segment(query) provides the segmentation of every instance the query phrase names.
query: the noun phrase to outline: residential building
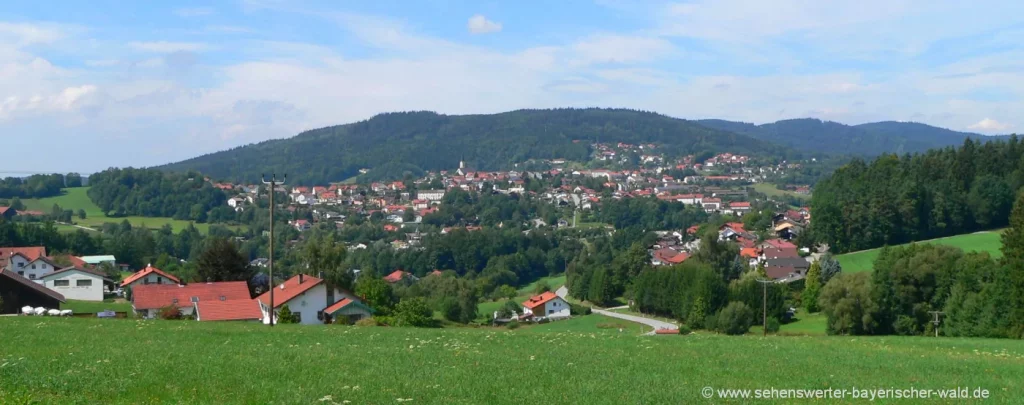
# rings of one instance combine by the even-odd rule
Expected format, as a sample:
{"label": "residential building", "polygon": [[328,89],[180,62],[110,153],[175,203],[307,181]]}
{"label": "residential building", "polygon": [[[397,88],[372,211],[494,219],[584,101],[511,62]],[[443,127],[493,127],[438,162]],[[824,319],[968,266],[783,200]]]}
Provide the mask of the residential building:
{"label": "residential building", "polygon": [[554,292],[549,291],[544,293],[530,298],[522,303],[523,307],[523,313],[522,317],[533,317],[562,318],[570,316],[570,307],[568,303]]}
{"label": "residential building", "polygon": [[394,271],[388,275],[383,278],[389,283],[394,284],[400,282],[406,282],[410,283],[418,280],[418,278],[410,273],[399,269]]}
{"label": "residential building", "polygon": [[115,282],[99,271],[77,267],[68,267],[45,275],[41,277],[44,286],[63,295],[67,299],[71,299],[87,301],[103,301],[105,285],[113,286]]}
{"label": "residential building", "polygon": [[82,261],[91,266],[98,266],[104,263],[108,264],[111,266],[116,267],[117,265],[115,256],[111,255],[99,255],[97,256],[83,256],[79,257]]}
{"label": "residential building", "polygon": [[139,271],[124,279],[121,284],[122,288],[134,287],[139,285],[160,284],[180,284],[181,282],[178,278],[152,266],[147,264],[147,267]]}
{"label": "residential building", "polygon": [[[287,305],[299,324],[323,324],[332,322],[332,316],[343,316],[344,322],[352,322],[372,315],[372,311],[357,297],[351,292],[335,288],[328,288],[327,283],[322,279],[303,274],[299,274],[274,287],[274,298],[273,309],[274,313],[279,314],[282,307]],[[264,324],[270,324],[270,293],[269,291],[256,298],[261,312],[261,319]],[[278,322],[275,314],[274,321]]]}
{"label": "residential building", "polygon": [[445,194],[446,190],[440,189],[442,190],[422,190],[417,192],[417,198],[427,200],[433,202],[442,200]]}
{"label": "residential building", "polygon": [[160,309],[169,306],[175,306],[184,316],[192,316],[195,308],[194,303],[209,301],[246,300],[251,298],[247,283],[243,281],[232,281],[230,282],[219,282],[195,283],[186,285],[174,284],[147,284],[135,285],[132,290],[132,306],[136,314],[146,318],[152,318],[156,317]]}
{"label": "residential building", "polygon": [[15,271],[18,271],[30,262],[40,257],[46,257],[46,247],[5,247],[0,249],[0,268],[8,268]]}
{"label": "residential building", "polygon": [[60,266],[47,257],[41,256],[35,259],[30,261],[20,268],[16,269],[17,273],[31,280],[41,283],[41,278],[46,275],[52,273],[57,270]]}
{"label": "residential building", "polygon": [[259,303],[253,299],[235,299],[237,300],[213,301],[200,301],[193,304],[193,310],[197,321],[251,321],[256,322],[262,319]]}

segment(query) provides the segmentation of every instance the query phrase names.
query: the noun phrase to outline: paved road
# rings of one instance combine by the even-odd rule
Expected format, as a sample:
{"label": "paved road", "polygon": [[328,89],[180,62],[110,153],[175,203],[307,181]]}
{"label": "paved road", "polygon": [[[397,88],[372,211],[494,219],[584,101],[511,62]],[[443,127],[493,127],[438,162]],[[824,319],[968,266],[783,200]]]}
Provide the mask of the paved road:
{"label": "paved road", "polygon": [[[656,330],[661,329],[678,329],[677,325],[654,319],[619,313],[594,308],[592,311],[599,314],[615,318],[626,320],[651,326],[654,329],[646,335],[654,335]],[[617,309],[622,307],[612,308],[610,309]]]}

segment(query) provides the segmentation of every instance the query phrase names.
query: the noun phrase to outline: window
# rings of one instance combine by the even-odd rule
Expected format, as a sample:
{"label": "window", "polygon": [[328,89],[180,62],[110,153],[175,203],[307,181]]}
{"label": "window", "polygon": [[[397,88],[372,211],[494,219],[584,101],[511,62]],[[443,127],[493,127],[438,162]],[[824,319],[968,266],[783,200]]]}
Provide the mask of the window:
{"label": "window", "polygon": [[556,311],[550,309],[548,310],[548,314],[552,314]]}
{"label": "window", "polygon": [[322,321],[323,319],[324,321],[324,312],[322,311],[318,311],[317,314],[317,319]]}
{"label": "window", "polygon": [[219,300],[222,301],[226,301],[226,296],[222,296],[224,295],[220,296],[219,295]]}
{"label": "window", "polygon": [[22,268],[24,267],[25,263],[21,262],[20,261],[17,265],[17,267]]}
{"label": "window", "polygon": [[24,273],[26,272],[22,271],[18,271],[18,273],[20,276],[24,276]]}
{"label": "window", "polygon": [[198,296],[195,296],[191,297],[191,303],[195,303],[199,302],[199,298]]}
{"label": "window", "polygon": [[81,280],[76,280],[76,286],[79,287],[91,287],[92,285],[92,280],[87,280],[79,279]]}
{"label": "window", "polygon": [[159,284],[163,283],[162,282],[162,277],[159,277],[158,275],[156,283]]}
{"label": "window", "polygon": [[32,264],[31,267],[32,269],[36,269],[37,268],[36,264]]}
{"label": "window", "polygon": [[300,323],[302,322],[301,317],[301,313],[295,312],[292,315],[295,321],[295,323]]}
{"label": "window", "polygon": [[36,279],[36,274],[32,273],[29,274],[29,279],[34,280]]}
{"label": "window", "polygon": [[69,280],[55,280],[54,282],[54,286],[57,287],[66,287],[70,286]]}
{"label": "window", "polygon": [[42,269],[46,269],[48,268],[46,263],[42,264],[41,267]]}
{"label": "window", "polygon": [[173,305],[177,305],[178,304],[178,300],[179,299],[175,298],[171,300]]}

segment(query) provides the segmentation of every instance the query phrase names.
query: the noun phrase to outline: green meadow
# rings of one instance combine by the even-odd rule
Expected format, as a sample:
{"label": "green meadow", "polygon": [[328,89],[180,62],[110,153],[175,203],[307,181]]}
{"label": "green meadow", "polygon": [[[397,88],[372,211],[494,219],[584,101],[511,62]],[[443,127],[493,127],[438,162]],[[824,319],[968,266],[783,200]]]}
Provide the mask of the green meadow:
{"label": "green meadow", "polygon": [[[47,213],[51,212],[54,204],[58,204],[61,208],[75,212],[73,219],[75,225],[97,229],[105,223],[119,223],[127,219],[135,228],[144,226],[153,229],[158,229],[167,224],[171,225],[175,232],[179,232],[187,227],[191,221],[179,220],[170,218],[133,216],[119,217],[107,217],[103,211],[89,198],[87,194],[89,187],[66,188],[63,195],[38,199],[26,199],[22,200],[27,209]],[[58,224],[58,229],[62,232],[72,232],[79,228],[68,225]],[[207,233],[210,224],[201,223],[193,223],[200,232]],[[79,209],[86,211],[86,219],[81,219],[76,215]],[[240,226],[227,226],[237,230]]]}
{"label": "green meadow", "polygon": [[[996,259],[1002,257],[1001,246],[1001,230],[960,235],[918,242],[913,243],[927,243],[952,246],[961,248],[966,252],[986,252]],[[873,264],[882,249],[867,250],[837,255],[836,258],[842,266],[843,271],[853,273],[873,270]]]}
{"label": "green meadow", "polygon": [[[525,286],[518,289],[516,298],[511,299],[518,303],[525,301],[530,297],[534,295],[537,287],[540,283],[546,283],[551,290],[553,291],[565,284],[567,276],[563,275],[544,277]],[[478,306],[478,318],[490,320],[493,316],[494,311],[496,311],[504,304],[505,299],[481,302]]]}
{"label": "green meadow", "polygon": [[[645,336],[598,325],[616,322],[594,315],[567,321],[516,329],[492,328],[420,329],[416,328],[278,325],[272,328],[252,323],[25,317],[0,317],[0,341],[14,343],[0,345],[0,402],[56,404],[114,403],[119,404],[390,404],[648,404],[729,402],[702,397],[701,389],[822,389],[885,388],[949,389],[957,387],[984,388],[990,392],[989,403],[1020,403],[1024,390],[1024,341],[925,337],[731,336],[708,334]],[[776,399],[764,403],[798,403],[794,399]],[[926,401],[877,401],[881,403],[917,403]],[[820,400],[801,402],[834,403],[851,401]],[[940,400],[935,403],[964,403]]]}

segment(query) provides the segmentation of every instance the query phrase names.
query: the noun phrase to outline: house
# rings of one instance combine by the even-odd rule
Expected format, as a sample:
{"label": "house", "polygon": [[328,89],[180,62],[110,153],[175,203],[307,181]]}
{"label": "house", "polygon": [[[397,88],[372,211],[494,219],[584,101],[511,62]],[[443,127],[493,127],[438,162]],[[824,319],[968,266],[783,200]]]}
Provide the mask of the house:
{"label": "house", "polygon": [[570,305],[562,298],[555,293],[549,291],[544,293],[530,298],[522,303],[523,307],[523,313],[522,317],[531,317],[539,318],[543,317],[552,318],[564,318],[570,316]]}
{"label": "house", "polygon": [[0,314],[6,314],[19,313],[21,308],[25,306],[40,307],[51,309],[59,309],[61,303],[65,302],[64,296],[59,293],[19,275],[11,269],[0,268],[0,296],[4,300],[0,306]]}
{"label": "house", "polygon": [[417,198],[427,200],[433,202],[442,200],[445,194],[445,190],[441,189],[442,190],[423,190],[417,192]]}
{"label": "house", "polygon": [[[802,258],[797,257],[795,258],[781,258],[767,259],[765,263],[765,269],[768,271],[774,268],[783,268],[791,270],[797,274],[804,275],[809,269],[811,263]],[[777,276],[772,278],[778,278]]]}
{"label": "house", "polygon": [[301,232],[309,230],[311,227],[311,225],[308,220],[302,219],[298,220],[296,220],[291,223],[295,228],[297,230]]}
{"label": "house", "polygon": [[176,284],[142,284],[134,286],[132,290],[132,307],[136,314],[146,318],[155,318],[161,308],[172,306],[178,308],[182,315],[189,316],[194,315],[195,303],[206,301],[251,300],[247,282],[243,281],[231,281],[229,282],[218,282],[196,283],[186,285]]}
{"label": "house", "polygon": [[97,256],[83,256],[79,257],[82,261],[91,266],[98,266],[104,263],[108,264],[111,266],[116,267],[117,265],[115,256],[111,255],[99,255]]}
{"label": "house", "polygon": [[704,198],[703,201],[703,207],[707,213],[712,213],[717,211],[721,209],[721,199],[717,198]]}
{"label": "house", "polygon": [[389,283],[393,284],[404,281],[407,282],[411,282],[418,281],[417,277],[408,272],[398,269],[383,278]]}
{"label": "house", "polygon": [[344,323],[354,322],[358,320],[372,315],[372,310],[351,292],[334,288],[329,289],[326,282],[320,278],[299,274],[274,287],[273,291],[274,301],[272,309],[270,302],[270,290],[256,298],[261,314],[261,319],[264,324],[270,324],[271,309],[275,315],[274,322],[278,322],[276,316],[286,304],[298,324],[324,324],[340,320]]}
{"label": "house", "polygon": [[652,254],[652,265],[658,266],[665,265],[673,265],[681,263],[690,257],[689,253],[679,251],[669,248],[656,249]]}
{"label": "house", "polygon": [[259,304],[255,299],[236,299],[223,301],[217,300],[201,300],[193,304],[193,310],[197,321],[260,321],[262,318]]}
{"label": "house", "polygon": [[147,267],[139,271],[124,279],[121,284],[121,288],[133,288],[138,285],[159,284],[180,284],[181,282],[178,278],[152,266],[147,264]]}
{"label": "house", "polygon": [[0,249],[0,268],[9,268],[15,271],[22,268],[30,262],[40,257],[46,257],[46,247],[5,247]]}
{"label": "house", "polygon": [[17,216],[17,210],[14,209],[8,206],[0,206],[0,217],[2,217],[6,219],[10,219],[16,216]]}
{"label": "house", "polygon": [[736,215],[742,215],[747,213],[751,211],[751,206],[750,202],[730,202],[729,205],[729,210]]}
{"label": "house", "polygon": [[68,299],[88,301],[103,301],[105,285],[113,286],[115,282],[99,271],[78,267],[68,267],[45,275],[41,277],[44,286],[59,293]]}
{"label": "house", "polygon": [[29,261],[21,267],[16,270],[18,274],[37,282],[41,282],[41,278],[46,275],[52,273],[57,270],[60,266],[47,257],[43,256],[36,257],[36,259]]}

